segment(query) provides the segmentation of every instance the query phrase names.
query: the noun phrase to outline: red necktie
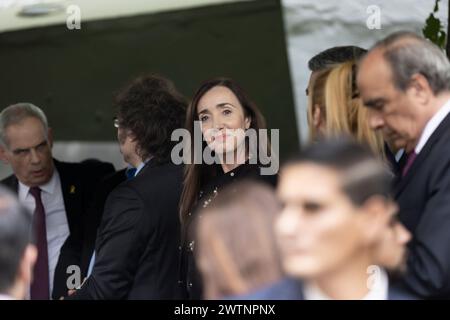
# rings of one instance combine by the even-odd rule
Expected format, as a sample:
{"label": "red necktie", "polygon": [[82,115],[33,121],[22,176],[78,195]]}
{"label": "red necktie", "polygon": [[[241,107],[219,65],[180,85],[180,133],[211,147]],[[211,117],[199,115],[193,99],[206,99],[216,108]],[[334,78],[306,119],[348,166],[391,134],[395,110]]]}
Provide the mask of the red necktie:
{"label": "red necktie", "polygon": [[412,165],[414,161],[417,156],[417,155],[414,150],[412,153],[408,154],[406,163],[404,167],[403,168],[402,173],[402,177],[404,177]]}
{"label": "red necktie", "polygon": [[33,219],[33,227],[35,234],[36,244],[38,251],[38,255],[34,270],[34,275],[31,287],[30,296],[32,300],[49,300],[50,296],[49,289],[49,274],[48,251],[47,242],[46,223],[45,212],[41,197],[41,189],[38,187],[32,187],[30,190],[31,195],[35,198],[36,206]]}

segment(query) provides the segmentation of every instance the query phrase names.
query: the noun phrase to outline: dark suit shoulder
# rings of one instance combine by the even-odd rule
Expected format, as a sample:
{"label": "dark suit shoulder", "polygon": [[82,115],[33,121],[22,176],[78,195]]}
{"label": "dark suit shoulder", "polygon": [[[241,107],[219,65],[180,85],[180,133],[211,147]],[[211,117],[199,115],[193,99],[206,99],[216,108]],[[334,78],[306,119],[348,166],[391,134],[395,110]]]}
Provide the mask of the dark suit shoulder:
{"label": "dark suit shoulder", "polygon": [[55,159],[55,166],[61,178],[62,184],[78,184],[84,186],[89,193],[94,192],[96,188],[105,177],[109,174],[115,172],[114,167],[111,163],[103,162],[96,160],[91,160],[74,163],[66,162],[62,162]]}
{"label": "dark suit shoulder", "polygon": [[125,181],[126,179],[126,168],[107,174],[102,180],[102,183],[105,184],[113,184],[117,185],[121,182]]}
{"label": "dark suit shoulder", "polygon": [[93,159],[88,159],[90,160],[85,160],[81,162],[64,162],[55,160],[55,165],[60,173],[72,172],[79,173],[86,175],[90,174],[94,176],[105,176],[110,173],[115,171],[114,166],[110,163],[97,160]]}
{"label": "dark suit shoulder", "polygon": [[154,166],[148,166],[144,167],[140,173],[134,178],[123,183],[123,185],[128,185],[132,188],[139,190],[139,192],[150,193],[154,192],[155,190],[159,192],[167,189],[179,184],[181,187],[183,172],[183,166],[170,163],[167,163]]}
{"label": "dark suit shoulder", "polygon": [[17,192],[18,186],[18,181],[15,175],[11,175],[7,177],[0,181],[0,184],[6,187],[15,193]]}
{"label": "dark suit shoulder", "polygon": [[[95,159],[90,159],[80,162],[65,162],[54,159],[55,166],[60,174],[65,175],[72,175],[77,176],[81,174],[83,176],[92,176],[96,179],[101,178],[114,171],[114,167],[111,163],[105,162],[100,161]],[[0,181],[1,184],[6,186],[16,191],[18,183],[17,177],[13,174]]]}
{"label": "dark suit shoulder", "polygon": [[80,163],[83,167],[89,170],[111,171],[115,171],[115,170],[114,166],[110,163],[109,162],[105,162],[95,159],[88,159],[81,162]]}
{"label": "dark suit shoulder", "polygon": [[388,294],[388,300],[419,300],[420,298],[412,293],[408,291],[402,286],[395,284],[391,284],[389,285]]}
{"label": "dark suit shoulder", "polygon": [[184,168],[181,166],[168,163],[155,166],[145,166],[137,176],[130,180],[125,180],[113,189],[109,195],[107,201],[109,203],[116,201],[120,201],[122,203],[125,201],[138,201],[144,206],[149,204],[152,208],[158,205],[158,203],[165,204],[172,199],[177,202],[181,192],[183,169]]}

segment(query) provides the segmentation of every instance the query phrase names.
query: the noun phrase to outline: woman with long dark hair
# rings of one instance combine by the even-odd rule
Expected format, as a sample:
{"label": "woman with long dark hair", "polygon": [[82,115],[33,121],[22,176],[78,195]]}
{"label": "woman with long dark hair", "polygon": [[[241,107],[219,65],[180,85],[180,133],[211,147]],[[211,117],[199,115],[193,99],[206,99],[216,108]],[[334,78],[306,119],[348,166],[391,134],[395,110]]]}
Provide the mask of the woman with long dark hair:
{"label": "woman with long dark hair", "polygon": [[[197,299],[202,298],[202,286],[194,259],[195,243],[191,223],[198,209],[207,207],[214,199],[223,187],[236,181],[249,178],[265,181],[274,186],[276,182],[276,173],[267,175],[261,174],[268,163],[260,155],[266,155],[268,159],[273,159],[274,155],[270,153],[271,147],[266,135],[259,135],[261,129],[266,129],[265,120],[258,108],[248,97],[241,87],[234,80],[223,78],[218,78],[204,82],[196,92],[187,111],[186,126],[192,137],[196,137],[195,130],[201,130],[201,144],[191,139],[190,144],[191,156],[185,170],[184,184],[180,204],[180,217],[182,225],[182,239],[180,261],[180,277],[179,281],[186,298]],[[205,163],[204,154],[209,154],[215,160],[213,164]],[[201,152],[194,150],[197,145],[201,145]],[[247,135],[248,132],[256,133],[257,140],[254,135]]]}

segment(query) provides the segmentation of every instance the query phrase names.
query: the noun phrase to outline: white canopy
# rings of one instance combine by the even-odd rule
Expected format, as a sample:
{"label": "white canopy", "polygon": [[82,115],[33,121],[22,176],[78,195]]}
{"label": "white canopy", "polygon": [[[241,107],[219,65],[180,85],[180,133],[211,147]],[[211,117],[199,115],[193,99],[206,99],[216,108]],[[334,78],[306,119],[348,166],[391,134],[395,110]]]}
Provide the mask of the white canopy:
{"label": "white canopy", "polygon": [[[81,23],[86,21],[129,16],[142,14],[184,9],[209,5],[242,1],[251,1],[249,0],[0,0],[0,32],[58,24],[65,24],[66,20],[69,15],[65,10],[71,5],[77,5],[81,11]],[[59,12],[47,15],[28,17],[20,16],[17,14],[27,6],[34,4],[59,4],[63,6],[63,10]]]}

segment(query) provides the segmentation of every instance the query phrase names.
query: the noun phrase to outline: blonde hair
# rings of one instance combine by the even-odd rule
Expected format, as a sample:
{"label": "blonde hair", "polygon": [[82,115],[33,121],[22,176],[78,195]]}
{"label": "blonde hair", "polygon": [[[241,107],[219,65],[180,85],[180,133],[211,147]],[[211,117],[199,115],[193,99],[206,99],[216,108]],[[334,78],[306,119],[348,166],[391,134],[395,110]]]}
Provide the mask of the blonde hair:
{"label": "blonde hair", "polygon": [[[345,63],[335,65],[328,69],[321,72],[311,84],[311,95],[309,102],[308,112],[311,121],[314,110],[314,106],[317,105],[321,108],[321,115],[325,122],[325,135],[333,137],[338,135],[347,134],[355,137],[357,141],[370,147],[374,153],[384,158],[384,142],[381,133],[373,130],[369,125],[369,113],[371,111],[364,107],[356,85],[356,61],[350,61]],[[318,135],[317,130],[310,121],[310,138],[315,141]]]}

